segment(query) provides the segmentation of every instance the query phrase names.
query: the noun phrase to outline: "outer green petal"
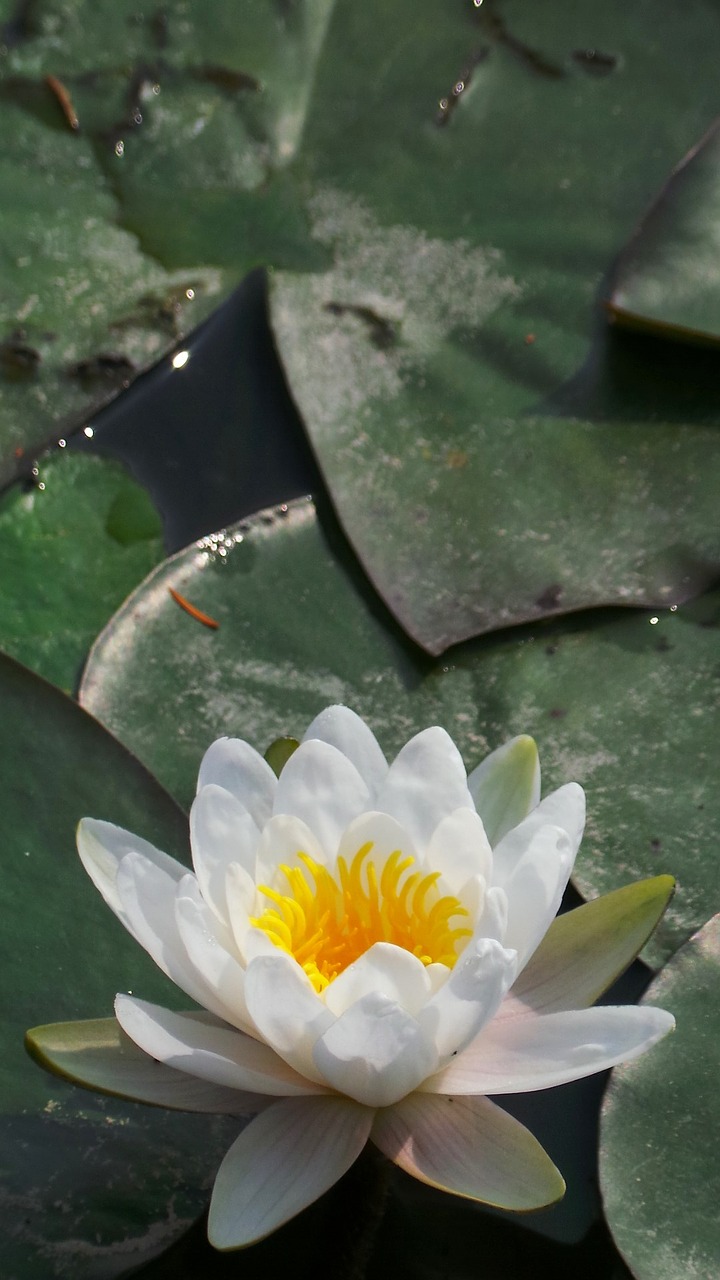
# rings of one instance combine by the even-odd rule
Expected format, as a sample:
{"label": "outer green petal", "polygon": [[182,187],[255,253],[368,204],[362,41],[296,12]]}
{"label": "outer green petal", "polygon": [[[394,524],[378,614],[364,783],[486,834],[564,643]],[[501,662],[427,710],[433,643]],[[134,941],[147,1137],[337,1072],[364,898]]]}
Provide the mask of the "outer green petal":
{"label": "outer green petal", "polygon": [[468,776],[468,787],[476,807],[482,819],[490,844],[494,847],[507,832],[523,820],[540,800],[540,768],[537,747],[534,739],[527,735],[521,735],[512,739],[492,753]]}
{"label": "outer green petal", "polygon": [[554,1203],[564,1195],[564,1179],[540,1144],[522,1124],[485,1097],[422,1096],[414,1093],[394,1106],[378,1112],[371,1136],[378,1147],[399,1166],[419,1180],[460,1196],[514,1211],[528,1211]]}
{"label": "outer green petal", "polygon": [[46,1070],[83,1087],[113,1096],[179,1110],[225,1114],[249,1115],[267,1104],[267,1099],[257,1095],[210,1084],[157,1062],[139,1049],[123,1032],[114,1018],[107,1018],[50,1024],[33,1028],[26,1033],[25,1043],[29,1055]]}
{"label": "outer green petal", "polygon": [[675,881],[671,876],[663,875],[632,884],[593,900],[556,918],[513,987],[512,995],[536,1012],[548,1013],[585,1008],[594,1003],[639,953],[665,911],[674,890]]}

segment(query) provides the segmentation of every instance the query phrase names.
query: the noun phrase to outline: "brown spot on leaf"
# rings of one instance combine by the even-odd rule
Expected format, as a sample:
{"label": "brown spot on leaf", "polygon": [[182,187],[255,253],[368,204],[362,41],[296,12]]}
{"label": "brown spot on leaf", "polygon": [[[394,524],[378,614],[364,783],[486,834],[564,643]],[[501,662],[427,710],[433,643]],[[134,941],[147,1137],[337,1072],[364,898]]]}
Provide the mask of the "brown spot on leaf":
{"label": "brown spot on leaf", "polygon": [[559,606],[563,592],[563,587],[559,584],[555,583],[549,585],[537,598],[535,602],[538,608],[544,610],[551,610],[555,609]]}

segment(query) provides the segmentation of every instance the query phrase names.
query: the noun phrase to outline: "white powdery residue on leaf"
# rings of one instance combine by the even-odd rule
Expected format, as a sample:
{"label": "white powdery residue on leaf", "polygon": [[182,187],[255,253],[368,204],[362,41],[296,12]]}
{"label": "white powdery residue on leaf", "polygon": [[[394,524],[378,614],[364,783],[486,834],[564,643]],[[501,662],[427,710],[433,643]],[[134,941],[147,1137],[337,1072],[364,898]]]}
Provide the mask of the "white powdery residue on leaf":
{"label": "white powdery residue on leaf", "polygon": [[308,203],[313,237],[333,248],[335,261],[331,275],[333,286],[354,291],[353,302],[370,306],[374,303],[383,317],[403,321],[403,340],[420,349],[434,349],[439,338],[458,325],[475,327],[482,323],[503,300],[520,296],[520,288],[510,276],[501,274],[502,255],[495,247],[474,247],[465,239],[446,241],[428,237],[424,231],[408,225],[381,226],[363,203],[333,189],[320,189]]}
{"label": "white powdery residue on leaf", "polygon": [[[318,431],[332,428],[337,449],[356,446],[357,418],[372,401],[392,401],[401,393],[411,369],[419,366],[456,327],[477,328],[507,299],[518,297],[521,288],[503,271],[501,253],[492,247],[474,247],[465,239],[446,241],[429,237],[423,230],[405,225],[382,226],[363,202],[331,189],[321,189],[307,202],[313,238],[332,248],[334,261],[329,272],[306,276],[277,274],[274,281],[273,322],[295,391]],[[307,343],[308,316],[312,316],[313,343]]]}

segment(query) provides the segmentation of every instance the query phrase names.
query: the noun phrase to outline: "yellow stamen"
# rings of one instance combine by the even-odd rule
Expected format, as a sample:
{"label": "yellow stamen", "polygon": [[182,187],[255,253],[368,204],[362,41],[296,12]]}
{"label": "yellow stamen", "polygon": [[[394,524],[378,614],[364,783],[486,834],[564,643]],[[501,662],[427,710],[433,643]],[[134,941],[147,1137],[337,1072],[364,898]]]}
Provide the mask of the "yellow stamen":
{"label": "yellow stamen", "polygon": [[425,966],[439,962],[450,968],[455,964],[461,940],[471,935],[471,929],[450,925],[455,917],[469,915],[458,899],[450,895],[440,896],[437,886],[440,872],[406,874],[415,861],[397,849],[389,855],[379,877],[375,863],[368,858],[374,845],[369,841],[357,851],[349,864],[339,856],[335,875],[303,852],[297,852],[301,867],[280,866],[287,883],[288,893],[264,886],[258,886],[270,903],[251,924],[262,929],[274,945],[294,956],[319,993],[343,970],[377,942],[390,942],[415,954]]}

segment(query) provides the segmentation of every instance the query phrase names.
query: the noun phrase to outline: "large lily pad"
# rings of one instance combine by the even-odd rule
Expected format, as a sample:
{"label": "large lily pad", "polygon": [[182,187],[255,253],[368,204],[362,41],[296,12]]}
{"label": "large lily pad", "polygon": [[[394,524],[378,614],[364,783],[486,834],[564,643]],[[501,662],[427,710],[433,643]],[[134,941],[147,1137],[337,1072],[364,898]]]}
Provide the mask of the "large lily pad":
{"label": "large lily pad", "polygon": [[604,1102],[601,1127],[601,1180],[607,1218],[618,1246],[637,1280],[709,1280],[717,1274],[720,1234],[717,1206],[720,1195],[720,1170],[717,1157],[717,1135],[720,1122],[717,1082],[720,1071],[720,916],[715,916],[671,961],[650,987],[644,1000],[676,1013],[677,1031],[645,1057],[615,1070]]}
{"label": "large lily pad", "polygon": [[73,691],[89,647],[95,635],[134,586],[162,557],[160,520],[144,490],[132,481],[120,464],[75,454],[41,460],[31,487],[17,485],[0,497],[0,647],[67,691]]}
{"label": "large lily pad", "polygon": [[[678,894],[646,953],[656,965],[674,951],[720,903],[714,714],[718,694],[717,633],[720,599],[716,593],[687,608],[658,615],[611,613],[464,645],[444,661],[433,662],[408,643],[386,617],[368,608],[366,591],[333,536],[329,546],[310,502],[272,510],[198,543],[159,566],[119,611],[94,647],[81,686],[81,701],[148,764],[184,805],[192,798],[200,755],[214,737],[230,733],[248,738],[261,751],[282,734],[299,734],[323,705],[342,700],[368,719],[389,753],[425,724],[442,723],[454,735],[469,765],[515,733],[530,732],[538,739],[546,787],[574,778],[587,786],[590,819],[576,874],[582,890],[594,895],[647,875],[670,872],[679,878]],[[171,594],[171,588],[219,625],[214,630],[188,614]]]}
{"label": "large lily pad", "polygon": [[684,158],[645,217],[632,240],[621,256],[614,273],[614,286],[609,305],[614,318],[624,325],[694,341],[716,342],[720,340],[720,290],[716,266],[720,255],[720,123],[715,123],[703,140]]}
{"label": "large lily pad", "polygon": [[3,921],[0,968],[3,1002],[0,1109],[3,1143],[3,1273],[16,1279],[113,1277],[164,1247],[200,1210],[216,1166],[233,1132],[230,1122],[176,1114],[94,1097],[31,1066],[23,1050],[24,1031],[37,1023],[109,1014],[117,989],[134,989],[174,1005],[179,995],[112,916],[85,875],[74,850],[74,827],[84,813],[97,813],[130,827],[181,857],[186,856],[186,821],[177,806],[135,759],[71,700],[6,657],[0,657],[0,797],[3,815]]}
{"label": "large lily pad", "polygon": [[[409,633],[432,653],[494,627],[596,604],[659,604],[688,598],[720,564],[712,440],[718,400],[714,388],[676,419],[650,392],[638,405],[616,400],[616,362],[598,331],[597,348],[579,381],[574,376],[587,357],[597,285],[639,215],[637,199],[649,200],[663,173],[699,135],[715,110],[710,69],[697,64],[694,92],[682,88],[687,61],[667,55],[676,40],[703,43],[718,20],[717,10],[677,8],[562,3],[547,9],[518,2],[485,7],[475,28],[452,23],[428,45],[422,18],[402,46],[387,38],[387,73],[363,99],[359,86],[367,67],[360,58],[346,90],[351,109],[310,120],[307,143],[333,158],[318,164],[310,208],[313,236],[333,253],[332,268],[310,276],[280,274],[273,283],[273,321],[281,356],[344,527],[381,594]],[[662,359],[645,348],[642,386],[657,379]],[[434,127],[428,99],[430,78],[447,103]],[[354,25],[361,46],[372,20],[366,5]],[[347,161],[338,165],[332,147],[342,129]]]}

